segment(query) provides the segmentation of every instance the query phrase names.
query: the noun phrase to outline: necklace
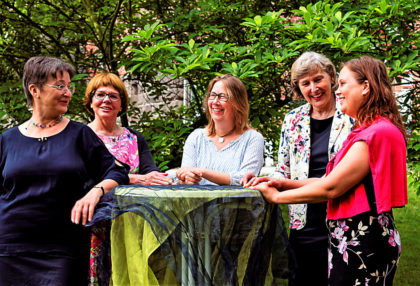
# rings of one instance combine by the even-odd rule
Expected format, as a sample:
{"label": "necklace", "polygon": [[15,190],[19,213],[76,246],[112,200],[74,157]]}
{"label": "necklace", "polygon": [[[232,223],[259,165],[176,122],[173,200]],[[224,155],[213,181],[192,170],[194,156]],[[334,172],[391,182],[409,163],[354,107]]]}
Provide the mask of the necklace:
{"label": "necklace", "polygon": [[28,130],[29,127],[32,122],[32,125],[36,127],[43,128],[48,128],[54,126],[62,121],[63,117],[61,114],[58,119],[54,120],[53,122],[49,124],[45,124],[43,125],[39,123],[33,122],[32,121],[32,119],[29,121],[27,127],[26,126],[25,130]]}
{"label": "necklace", "polygon": [[232,129],[227,133],[221,136],[217,135],[217,134],[215,135],[219,136],[218,141],[220,143],[224,143],[224,137],[228,136],[228,135],[232,134],[235,129],[235,127]]}

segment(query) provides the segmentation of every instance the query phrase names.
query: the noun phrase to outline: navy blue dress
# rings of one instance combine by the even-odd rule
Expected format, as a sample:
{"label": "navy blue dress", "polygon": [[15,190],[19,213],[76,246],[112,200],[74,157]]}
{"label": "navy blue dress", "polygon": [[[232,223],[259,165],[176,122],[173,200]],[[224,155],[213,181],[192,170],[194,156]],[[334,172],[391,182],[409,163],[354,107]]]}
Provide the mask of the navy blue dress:
{"label": "navy blue dress", "polygon": [[89,252],[89,236],[88,229],[80,225],[76,225],[71,222],[71,210],[77,200],[83,197],[93,185],[104,179],[111,179],[121,184],[128,184],[127,171],[115,163],[115,159],[108,151],[103,143],[89,127],[71,120],[63,131],[52,136],[43,138],[35,138],[24,136],[16,126],[0,135],[0,285],[42,285],[46,284],[61,285],[83,285],[87,276]]}
{"label": "navy blue dress", "polygon": [[[323,202],[308,204],[307,213],[307,222],[304,228],[300,230],[290,229],[290,241],[294,251],[297,262],[296,277],[289,279],[289,285],[294,286],[319,285],[328,285],[328,230],[326,225],[327,203]],[[309,164],[309,179],[314,177],[321,178],[326,172],[326,167],[329,161],[328,154],[328,146],[333,117],[325,119],[310,119],[311,143],[311,152]]]}

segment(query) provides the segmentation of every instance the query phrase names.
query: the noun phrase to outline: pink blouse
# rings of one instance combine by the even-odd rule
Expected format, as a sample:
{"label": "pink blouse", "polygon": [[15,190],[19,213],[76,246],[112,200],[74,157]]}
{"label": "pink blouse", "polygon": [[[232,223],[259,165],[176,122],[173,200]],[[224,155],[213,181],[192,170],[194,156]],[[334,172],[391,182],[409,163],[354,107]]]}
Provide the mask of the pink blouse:
{"label": "pink blouse", "polygon": [[[351,133],[343,144],[342,148],[332,159],[328,164],[326,174],[328,175],[331,171],[343,158],[354,143],[358,141],[364,141],[368,144],[369,154],[369,162],[373,181],[377,210],[378,213],[390,211],[394,207],[401,207],[407,204],[407,180],[406,157],[406,145],[403,135],[398,128],[387,119],[381,117],[368,127],[364,126],[357,128]],[[328,202],[327,218],[332,220],[348,218],[370,210],[370,209],[363,183],[353,188],[342,196]]]}
{"label": "pink blouse", "polygon": [[124,130],[122,134],[118,136],[105,136],[97,134],[99,138],[103,141],[109,151],[114,157],[120,161],[129,165],[131,174],[138,172],[139,166],[139,155],[138,148],[137,139],[136,135],[131,133],[127,128],[123,128]]}

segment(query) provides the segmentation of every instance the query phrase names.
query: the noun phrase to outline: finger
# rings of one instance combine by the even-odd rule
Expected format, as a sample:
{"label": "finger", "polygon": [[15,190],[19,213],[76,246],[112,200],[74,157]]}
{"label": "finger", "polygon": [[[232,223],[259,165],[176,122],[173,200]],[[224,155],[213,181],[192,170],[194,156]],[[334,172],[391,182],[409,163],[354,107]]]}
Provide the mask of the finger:
{"label": "finger", "polygon": [[191,170],[190,172],[196,176],[198,177],[202,177],[202,172],[201,172],[197,170]]}
{"label": "finger", "polygon": [[252,183],[253,186],[254,184],[254,186],[259,184],[265,182],[269,181],[271,179],[268,177],[262,177],[258,178],[256,176]]}
{"label": "finger", "polygon": [[166,179],[158,179],[160,180],[156,181],[156,184],[165,185],[171,184],[173,182],[169,179],[165,178]]}
{"label": "finger", "polygon": [[251,178],[247,183],[246,183],[244,187],[248,188],[249,187],[253,185],[254,183],[258,178],[256,177]]}
{"label": "finger", "polygon": [[95,206],[92,204],[90,204],[88,210],[88,221],[90,222],[93,218],[94,213],[95,209]]}
{"label": "finger", "polygon": [[76,215],[75,206],[72,208],[71,215],[71,220],[74,224],[75,223],[75,219]]}
{"label": "finger", "polygon": [[80,218],[80,203],[78,200],[73,208],[72,218],[72,222],[75,224],[79,224]]}
{"label": "finger", "polygon": [[87,205],[83,205],[82,208],[82,224],[85,225],[88,217],[89,206]]}

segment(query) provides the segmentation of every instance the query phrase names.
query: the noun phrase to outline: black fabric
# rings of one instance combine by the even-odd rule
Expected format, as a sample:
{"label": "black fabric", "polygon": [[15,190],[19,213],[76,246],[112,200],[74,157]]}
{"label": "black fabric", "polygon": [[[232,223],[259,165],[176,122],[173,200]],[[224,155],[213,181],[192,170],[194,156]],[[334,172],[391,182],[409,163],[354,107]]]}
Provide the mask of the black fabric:
{"label": "black fabric", "polygon": [[[327,202],[319,203],[307,204],[307,220],[304,228],[299,230],[293,229],[290,230],[290,242],[296,257],[297,266],[295,279],[291,277],[289,285],[327,285],[327,274],[328,258],[327,254],[328,244],[328,230],[326,226],[326,218]],[[321,120],[310,118],[311,144],[311,151],[309,161],[309,177],[321,177],[325,174],[327,165],[329,160],[328,153],[328,147],[333,117]]]}
{"label": "black fabric", "polygon": [[373,179],[371,171],[369,171],[369,174],[364,178],[363,182],[367,197],[370,209],[370,213],[377,216],[378,215],[377,211],[375,195],[373,181]]}
{"label": "black fabric", "polygon": [[400,237],[394,223],[394,219],[391,212],[386,212],[376,216],[370,211],[358,215],[348,219],[329,221],[330,233],[330,256],[331,254],[329,285],[333,286],[337,285],[341,286],[364,285],[382,285],[389,286],[393,285],[393,281],[401,251],[401,244]]}
{"label": "black fabric", "polygon": [[[35,255],[39,258],[51,256],[66,258],[62,260],[64,264],[73,259],[78,264],[84,263],[77,259],[88,259],[89,249],[89,230],[81,225],[76,225],[71,222],[71,210],[78,199],[82,198],[94,184],[104,179],[111,179],[121,184],[128,184],[128,175],[124,168],[117,165],[114,158],[108,151],[103,143],[89,127],[71,120],[62,132],[49,137],[41,138],[25,137],[16,126],[0,135],[0,206],[0,256],[7,257],[19,256],[28,258]],[[25,268],[26,274],[30,276],[32,272]],[[37,271],[35,265],[33,271]],[[18,280],[16,284],[21,284]]]}
{"label": "black fabric", "polygon": [[321,177],[325,174],[327,165],[329,161],[328,154],[328,146],[333,117],[329,118],[320,120],[311,118],[310,121],[311,143],[311,148],[309,166],[309,177]]}
{"label": "black fabric", "polygon": [[129,128],[128,129],[131,133],[135,134],[137,138],[139,157],[139,165],[140,163],[138,174],[144,175],[149,173],[153,171],[157,171],[160,172],[159,168],[156,165],[153,159],[152,155],[150,151],[147,143],[143,135],[139,132],[133,129]]}
{"label": "black fabric", "polygon": [[89,262],[88,251],[85,251],[85,257],[83,258],[77,259],[73,257],[59,257],[43,254],[34,253],[21,256],[10,256],[6,257],[0,256],[0,285],[4,286],[15,285],[35,286],[42,285],[67,286],[82,285],[88,285],[88,270]]}

